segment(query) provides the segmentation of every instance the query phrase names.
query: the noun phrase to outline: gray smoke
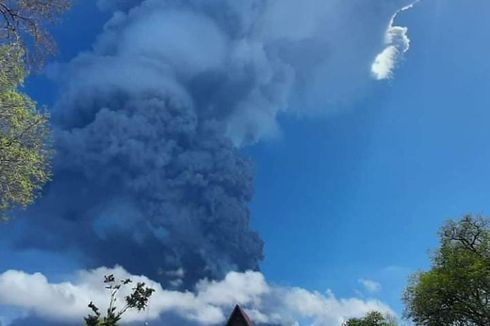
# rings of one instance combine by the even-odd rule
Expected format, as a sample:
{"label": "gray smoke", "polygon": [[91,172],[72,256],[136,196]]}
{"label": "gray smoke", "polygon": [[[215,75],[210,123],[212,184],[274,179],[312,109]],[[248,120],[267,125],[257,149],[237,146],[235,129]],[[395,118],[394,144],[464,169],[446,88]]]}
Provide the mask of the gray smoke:
{"label": "gray smoke", "polygon": [[394,13],[411,1],[321,0],[208,0],[99,0],[99,8],[114,11],[90,52],[82,54],[58,70],[61,94],[53,112],[56,129],[57,158],[54,182],[48,187],[45,197],[29,213],[30,228],[19,245],[56,250],[75,250],[89,267],[119,263],[133,273],[142,273],[154,279],[186,286],[203,277],[220,277],[230,270],[257,269],[262,256],[263,241],[249,227],[248,205],[253,193],[253,169],[249,160],[243,157],[238,148],[278,134],[277,115],[281,113],[308,115],[335,111],[363,93],[369,84],[371,63],[384,46],[383,36]]}

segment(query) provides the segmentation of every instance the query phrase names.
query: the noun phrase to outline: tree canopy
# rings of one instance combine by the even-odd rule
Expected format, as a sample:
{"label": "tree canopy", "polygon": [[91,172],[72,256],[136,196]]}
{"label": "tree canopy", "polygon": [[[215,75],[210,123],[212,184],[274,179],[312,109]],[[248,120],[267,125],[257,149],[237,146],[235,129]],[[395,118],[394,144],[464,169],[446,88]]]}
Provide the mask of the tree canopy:
{"label": "tree canopy", "polygon": [[432,258],[432,266],[429,271],[416,273],[412,276],[403,296],[406,307],[405,316],[418,325],[458,325],[479,326],[490,325],[490,235],[489,220],[483,217],[464,216],[460,221],[449,221],[440,231],[440,246]]}
{"label": "tree canopy", "polygon": [[23,51],[17,46],[0,46],[0,106],[0,213],[3,219],[5,211],[17,207],[24,207],[33,202],[42,187],[50,178],[50,161],[52,154],[51,145],[49,139],[48,116],[45,112],[37,110],[35,103],[26,95],[18,91],[18,87],[22,85],[25,74],[22,61]]}
{"label": "tree canopy", "polygon": [[368,313],[365,317],[361,318],[353,318],[348,320],[343,326],[396,326],[397,324],[393,317],[384,315],[380,312],[376,311],[373,311]]}
{"label": "tree canopy", "polygon": [[46,26],[51,23],[55,22],[58,18],[70,5],[70,0],[0,0],[0,45],[7,45],[16,44],[22,47],[27,60],[31,63],[40,63],[45,54],[52,53],[56,46],[47,30]]}
{"label": "tree canopy", "polygon": [[19,91],[27,74],[27,69],[38,66],[42,63],[45,55],[51,54],[54,49],[54,43],[47,30],[47,25],[54,22],[69,6],[71,0],[0,0],[0,218],[4,219],[6,211],[16,207],[24,207],[32,203],[38,195],[41,188],[50,179],[50,168],[49,164],[52,152],[49,136],[48,114],[36,108],[36,104],[25,94]]}

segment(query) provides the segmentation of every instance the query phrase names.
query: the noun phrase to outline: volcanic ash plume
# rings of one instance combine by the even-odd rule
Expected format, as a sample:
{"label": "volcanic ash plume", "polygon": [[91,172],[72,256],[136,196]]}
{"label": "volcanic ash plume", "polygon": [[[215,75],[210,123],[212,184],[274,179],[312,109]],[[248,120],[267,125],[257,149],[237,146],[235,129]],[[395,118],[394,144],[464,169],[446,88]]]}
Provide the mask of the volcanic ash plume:
{"label": "volcanic ash plume", "polygon": [[220,277],[230,270],[256,269],[262,257],[262,241],[249,227],[248,203],[252,197],[253,171],[250,163],[236,148],[278,134],[276,117],[281,111],[305,114],[330,110],[332,103],[340,104],[364,88],[370,76],[371,63],[385,46],[382,35],[392,26],[392,14],[410,1],[373,1],[307,0],[303,1],[223,0],[170,0],[122,1],[100,0],[99,7],[114,12],[90,52],[81,54],[59,70],[61,93],[53,112],[56,134],[57,157],[54,182],[49,186],[43,199],[28,212],[28,229],[19,245],[54,250],[74,250],[87,267],[120,264],[134,274],[139,273],[175,286],[187,286],[204,277]]}

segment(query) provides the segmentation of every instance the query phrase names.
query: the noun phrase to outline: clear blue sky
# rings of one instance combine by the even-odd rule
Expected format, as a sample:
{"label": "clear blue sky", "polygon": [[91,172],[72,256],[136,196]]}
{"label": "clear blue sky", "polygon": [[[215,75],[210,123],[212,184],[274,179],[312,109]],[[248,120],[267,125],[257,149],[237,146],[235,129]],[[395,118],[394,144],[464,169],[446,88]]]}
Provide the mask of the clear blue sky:
{"label": "clear blue sky", "polygon": [[320,120],[283,118],[283,137],[278,141],[257,145],[249,151],[257,163],[256,195],[253,204],[253,220],[266,242],[266,259],[262,265],[266,275],[279,282],[302,285],[312,289],[332,288],[336,294],[351,294],[360,286],[357,279],[368,278],[381,282],[383,289],[379,296],[400,310],[399,298],[408,272],[427,267],[429,249],[436,247],[436,231],[446,219],[460,216],[466,213],[489,213],[490,205],[488,186],[490,179],[490,127],[490,21],[486,18],[490,8],[488,1],[436,0],[424,2],[401,16],[398,22],[409,27],[411,47],[394,78],[372,92],[348,112]]}
{"label": "clear blue sky", "polygon": [[[263,141],[242,150],[256,163],[255,194],[251,206],[253,226],[265,241],[265,258],[260,267],[270,282],[322,291],[330,288],[339,296],[375,296],[401,312],[400,296],[408,274],[428,266],[429,250],[437,245],[437,230],[445,220],[469,213],[490,214],[490,168],[490,22],[488,18],[490,3],[486,0],[424,0],[411,10],[401,13],[396,24],[408,27],[411,46],[391,80],[378,82],[360,99],[341,112],[325,117],[297,117],[291,114],[280,115],[281,137]],[[80,1],[54,32],[60,48],[59,61],[66,62],[81,51],[89,49],[109,15],[100,13],[90,1]],[[52,104],[57,89],[45,77],[37,76],[27,82],[27,91],[41,103]],[[2,269],[15,267],[35,271],[41,264],[36,254],[14,256],[4,253],[5,259],[16,256],[17,262],[0,263]],[[366,293],[358,279],[369,279],[380,283],[382,288],[375,294]],[[64,264],[68,270],[78,263],[56,259],[60,271],[50,270],[58,276]]]}

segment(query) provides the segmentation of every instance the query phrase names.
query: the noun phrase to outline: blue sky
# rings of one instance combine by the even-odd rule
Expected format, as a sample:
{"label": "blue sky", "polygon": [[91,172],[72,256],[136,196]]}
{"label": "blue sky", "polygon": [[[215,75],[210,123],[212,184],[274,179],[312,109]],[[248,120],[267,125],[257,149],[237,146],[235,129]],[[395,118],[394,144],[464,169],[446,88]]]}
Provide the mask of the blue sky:
{"label": "blue sky", "polygon": [[[428,266],[430,249],[437,245],[437,230],[445,220],[468,213],[485,214],[489,212],[488,189],[490,175],[488,168],[490,131],[488,127],[490,98],[490,22],[487,17],[490,6],[487,0],[424,0],[396,17],[396,25],[409,27],[410,48],[398,64],[391,79],[377,81],[372,79],[341,99],[348,104],[327,104],[332,107],[319,114],[301,113],[301,102],[293,102],[299,109],[278,113],[279,134],[240,148],[242,153],[253,160],[256,174],[254,183],[255,193],[250,205],[252,226],[264,241],[265,258],[259,265],[269,283],[285,287],[295,286],[321,292],[330,289],[339,297],[376,298],[387,304],[398,314],[402,311],[400,296],[408,274]],[[79,2],[53,31],[60,48],[57,62],[68,62],[81,51],[88,51],[111,13],[100,13],[92,2]],[[77,253],[59,255],[30,248],[27,252],[10,249],[2,254],[1,270],[17,269],[29,272],[41,271],[54,281],[62,280],[64,274],[84,267]],[[39,102],[51,105],[56,101],[58,89],[46,76],[35,76],[27,82],[26,91]],[[360,279],[376,281],[382,287],[371,294],[361,283]],[[22,223],[13,223],[14,233],[24,231]],[[328,105],[320,100],[312,104],[319,107]]]}
{"label": "blue sky", "polygon": [[488,213],[489,206],[487,188],[489,179],[488,168],[490,130],[488,126],[490,97],[488,90],[490,82],[488,30],[490,24],[483,15],[490,7],[486,1],[448,1],[437,0],[422,2],[398,19],[408,27],[412,46],[393,78],[360,101],[347,112],[314,121],[285,118],[283,122],[283,137],[278,141],[256,146],[250,152],[255,157],[257,169],[256,194],[253,205],[254,222],[266,240],[266,259],[262,265],[267,276],[282,282],[304,285],[309,288],[331,288],[340,293],[349,293],[359,286],[356,279],[366,277],[379,281],[384,287],[380,295],[400,310],[400,292],[406,281],[406,273],[427,267],[429,250],[437,245],[436,231],[444,221],[468,213]]}

